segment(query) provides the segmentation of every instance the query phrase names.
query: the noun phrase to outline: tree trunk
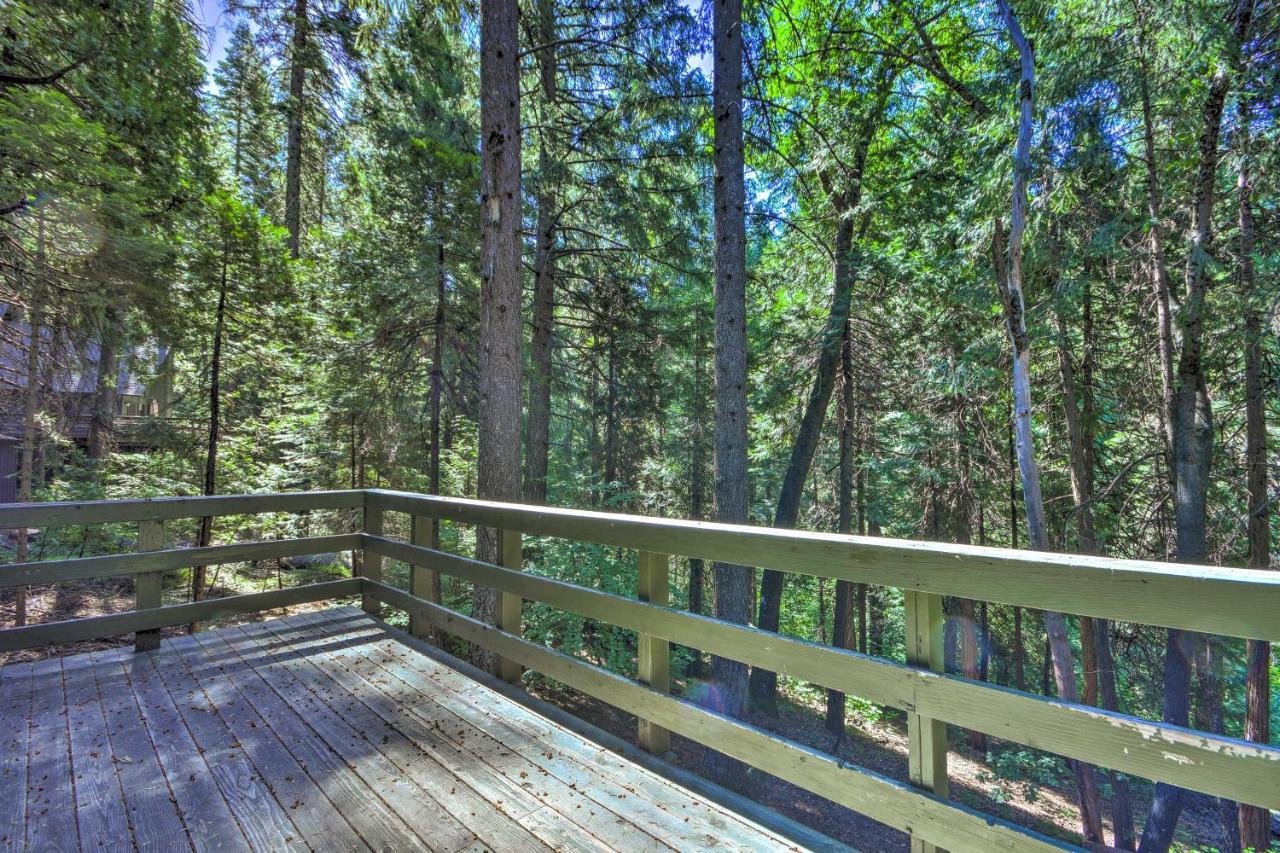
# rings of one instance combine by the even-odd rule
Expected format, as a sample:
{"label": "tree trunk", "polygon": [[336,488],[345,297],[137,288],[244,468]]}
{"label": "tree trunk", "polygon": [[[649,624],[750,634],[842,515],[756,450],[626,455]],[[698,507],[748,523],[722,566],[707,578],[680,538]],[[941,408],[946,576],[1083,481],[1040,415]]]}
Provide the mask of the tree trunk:
{"label": "tree trunk", "polygon": [[[1006,0],[998,0],[999,8],[1020,57],[1020,117],[1014,164],[1007,272],[1002,251],[1000,228],[997,221],[995,255],[1007,328],[1012,347],[1012,365],[1017,449],[1030,546],[1036,550],[1049,550],[1050,546],[1034,446],[1031,415],[1030,348],[1026,329],[1022,266],[1022,243],[1026,220],[1027,188],[1031,169],[1030,152],[1033,116],[1034,59],[1031,46],[1024,36],[1017,18]],[[1044,617],[1059,696],[1067,702],[1077,702],[1078,696],[1072,653],[1065,620],[1061,613],[1046,611]],[[1086,843],[1102,843],[1102,819],[1095,776],[1092,767],[1082,762],[1073,761],[1081,808],[1082,833]]]}
{"label": "tree trunk", "polygon": [[[1239,0],[1232,11],[1231,61],[1215,73],[1205,100],[1191,209],[1192,223],[1183,302],[1177,318],[1181,339],[1173,399],[1173,470],[1175,490],[1176,557],[1181,562],[1202,563],[1206,552],[1206,503],[1213,437],[1212,411],[1202,363],[1205,297],[1209,281],[1208,258],[1212,236],[1212,219],[1221,120],[1232,71],[1238,70],[1240,49],[1249,28],[1253,9],[1252,0]],[[1191,659],[1200,638],[1170,628],[1166,643],[1163,721],[1182,726],[1188,725]],[[1146,852],[1168,850],[1183,806],[1183,789],[1163,783],[1156,785],[1150,816],[1143,831],[1140,849]]]}
{"label": "tree trunk", "polygon": [[[858,437],[852,368],[852,344],[850,323],[846,320],[841,351],[840,445],[838,513],[838,533],[849,534],[853,531],[854,505],[855,460]],[[854,636],[852,619],[854,583],[846,580],[836,580],[832,645],[838,648],[848,649],[853,646]],[[844,692],[828,689],[825,722],[827,730],[839,737],[844,732],[846,698]],[[861,594],[865,601],[865,589]]]}
{"label": "tree trunk", "polygon": [[[1008,426],[1009,513],[1009,524],[1011,548],[1019,549],[1019,526],[1017,510],[1017,497],[1018,489],[1013,410],[1011,405]],[[1014,685],[1019,690],[1026,690],[1025,675],[1026,655],[1022,624],[1022,607],[1013,606],[1013,667]]]}
{"label": "tree trunk", "polygon": [[[693,421],[689,474],[690,478],[690,517],[696,520],[704,517],[706,458],[704,428],[705,419],[704,394],[702,383],[702,314],[695,311],[693,345],[693,399],[692,403]],[[690,557],[689,561],[688,598],[690,613],[705,614],[704,590],[705,586],[705,566],[702,558]],[[690,649],[692,656],[688,669],[688,676],[696,678],[704,675],[704,660],[701,650]]]}
{"label": "tree trunk", "polygon": [[[714,231],[715,243],[715,491],[717,520],[744,524],[748,519],[747,452],[748,448],[745,231],[745,195],[742,114],[742,0],[722,0],[713,4]],[[748,623],[750,594],[748,569],[741,565],[714,563],[715,617],[738,624]],[[747,698],[747,666],[743,663],[713,655],[712,666],[714,685],[708,701],[714,711],[736,718],[745,718]],[[744,777],[740,763],[710,750],[706,755],[707,773],[718,782],[740,788]]]}
{"label": "tree trunk", "polygon": [[1165,443],[1165,460],[1171,484],[1174,479],[1173,471],[1174,421],[1174,392],[1173,371],[1174,349],[1172,318],[1171,291],[1164,257],[1161,212],[1161,196],[1156,159],[1154,122],[1151,98],[1147,55],[1147,37],[1145,16],[1140,10],[1139,59],[1139,72],[1138,79],[1142,106],[1148,230],[1149,259],[1157,319],[1157,334],[1162,382],[1160,419]]}
{"label": "tree trunk", "polygon": [[[429,397],[429,489],[431,494],[439,496],[441,489],[440,479],[441,469],[441,423],[443,384],[443,363],[447,297],[446,248],[443,234],[444,222],[440,211],[443,207],[441,187],[437,186],[437,212],[435,225],[439,232],[437,246],[436,299]],[[440,572],[431,572],[431,601],[442,602],[442,576]],[[434,515],[430,522],[430,534],[432,547],[440,548],[440,518]],[[432,628],[432,641],[441,646],[446,638],[442,631]]]}
{"label": "tree trunk", "polygon": [[[1246,412],[1246,475],[1248,499],[1248,567],[1267,570],[1270,566],[1270,540],[1267,477],[1267,461],[1263,359],[1263,327],[1261,295],[1257,290],[1254,251],[1255,230],[1252,206],[1252,182],[1248,132],[1249,105],[1245,105],[1242,126],[1243,153],[1238,181],[1239,276],[1245,308],[1244,343]],[[1270,738],[1270,642],[1248,639],[1245,729],[1245,739],[1266,745]],[[1266,850],[1271,838],[1269,810],[1241,804],[1239,814],[1240,840],[1245,849]]]}
{"label": "tree trunk", "polygon": [[[953,525],[955,542],[962,544],[972,544],[973,500],[970,451],[964,397],[958,394],[955,401],[956,451],[958,458],[960,476]],[[980,681],[980,645],[976,601],[964,598],[952,598],[957,617],[960,651],[960,672],[967,678]],[[971,730],[966,734],[969,747],[981,754],[986,752],[986,737],[982,732]],[[958,352],[952,351],[953,359],[958,359]]]}
{"label": "tree trunk", "polygon": [[[875,592],[875,588],[870,588],[868,592],[868,612],[867,616],[869,625],[868,653],[874,656],[884,656],[885,652],[884,643],[886,631],[885,616],[885,601],[882,595]],[[875,520],[869,520],[867,526],[867,535],[875,537],[882,534],[880,526]]]}
{"label": "tree trunk", "polygon": [[[1198,692],[1195,723],[1199,730],[1221,734],[1225,731],[1224,720],[1222,679],[1220,674],[1222,644],[1219,638],[1197,633],[1194,648]],[[1215,798],[1222,834],[1221,853],[1241,853],[1238,805],[1233,801],[1222,798]]]}
{"label": "tree trunk", "polygon": [[[211,352],[209,396],[209,417],[204,471],[203,494],[209,496],[216,494],[217,459],[220,439],[220,402],[222,355],[228,287],[229,235],[224,233],[219,287]],[[205,594],[207,566],[195,566],[192,571],[191,592],[192,601],[202,600]],[[213,516],[201,517],[197,547],[207,547],[211,544]],[[201,623],[193,621],[189,627],[191,633],[198,632]],[[223,228],[230,227],[224,223]]]}
{"label": "tree trunk", "polygon": [[[40,397],[40,353],[45,304],[45,223],[43,209],[37,218],[37,237],[36,268],[31,278],[31,299],[28,319],[29,341],[26,356],[26,387],[24,391],[23,431],[19,467],[18,502],[32,502],[35,451],[37,442],[37,419]],[[27,621],[27,586],[15,587],[15,626],[24,626]],[[29,531],[24,525],[16,530],[15,563],[23,563],[29,559]]]}
{"label": "tree trunk", "polygon": [[118,348],[122,330],[122,313],[119,307],[113,304],[105,309],[101,338],[99,348],[93,409],[89,429],[86,452],[89,459],[103,460],[112,449],[114,438],[114,420],[117,401],[119,372],[119,353]]}
{"label": "tree trunk", "polygon": [[[855,494],[857,517],[857,534],[866,536],[869,532],[867,498],[866,448],[870,442],[870,419],[868,415],[867,399],[864,391],[858,409],[860,423],[857,438],[857,465],[855,484]],[[865,654],[869,652],[868,637],[869,625],[869,589],[867,583],[856,583],[857,631],[857,650]]]}
{"label": "tree trunk", "polygon": [[[534,263],[534,291],[532,304],[529,389],[526,443],[525,499],[533,503],[546,503],[550,437],[551,391],[556,265],[557,192],[551,173],[555,167],[548,138],[552,132],[544,129],[539,144],[539,180],[536,201],[536,249]],[[538,39],[543,46],[536,52],[545,113],[542,123],[545,128],[554,120],[553,110],[557,98],[555,30],[552,0],[538,0]]]}
{"label": "tree trunk", "polygon": [[[1096,555],[1098,546],[1092,515],[1094,457],[1092,369],[1093,337],[1091,292],[1086,282],[1082,308],[1082,332],[1085,348],[1080,367],[1082,382],[1077,383],[1061,292],[1055,294],[1055,318],[1064,414],[1068,436],[1071,480],[1077,538],[1077,552]],[[1099,705],[1110,711],[1119,711],[1108,623],[1107,619],[1083,617],[1080,624],[1082,655],[1085,673],[1084,704]],[[1121,774],[1107,771],[1114,794],[1113,810],[1114,847],[1131,851],[1135,845],[1131,800],[1127,778]],[[1077,400],[1082,395],[1085,401],[1081,406]]]}
{"label": "tree trunk", "polygon": [[[878,82],[876,103],[860,124],[853,165],[845,187],[836,190],[823,178],[834,209],[839,217],[835,239],[832,300],[826,325],[823,331],[814,380],[794,442],[775,511],[774,527],[794,528],[798,518],[804,484],[811,468],[834,385],[846,323],[849,316],[852,287],[856,273],[853,262],[854,234],[854,216],[860,204],[867,158],[882,116],[887,106],[896,72],[885,67]],[[766,568],[762,577],[757,627],[774,633],[778,630],[785,573]],[[750,691],[752,704],[772,716],[777,716],[777,676],[772,671],[757,667],[751,672]],[[870,212],[862,214],[857,236],[859,242],[869,226]]]}
{"label": "tree trunk", "polygon": [[[482,224],[477,491],[479,498],[508,501],[520,499],[521,393],[522,389],[520,129],[518,55],[518,4],[513,0],[481,0],[481,220]],[[475,587],[473,616],[491,624],[496,621],[498,596],[493,588]],[[484,562],[497,562],[499,541],[493,528],[477,528],[477,557]],[[478,648],[472,649],[477,664],[492,671],[497,667],[494,654]]]}
{"label": "tree trunk", "polygon": [[[775,511],[774,526],[789,528],[796,526],[801,503],[804,481],[808,477],[833,389],[849,311],[854,272],[852,259],[854,228],[850,208],[838,203],[835,209],[847,211],[841,217],[836,232],[834,285],[830,312],[824,332],[814,380],[794,442]],[[777,632],[780,619],[781,599],[785,577],[783,572],[767,569],[763,571],[757,625],[763,630]],[[772,671],[758,667],[751,672],[750,688],[752,705],[772,716],[777,716],[777,675]],[[859,234],[865,232],[870,217],[864,215]]]}
{"label": "tree trunk", "polygon": [[290,254],[295,259],[300,256],[301,236],[301,200],[303,131],[305,119],[305,87],[310,35],[308,0],[294,0],[292,23],[293,27],[289,61],[289,96],[287,108],[285,223],[288,232],[287,243]]}
{"label": "tree trunk", "polygon": [[617,415],[617,394],[618,390],[616,360],[616,327],[611,325],[608,335],[607,356],[608,363],[606,381],[604,477],[605,487],[610,493],[618,490],[618,473],[617,469],[619,425]]}

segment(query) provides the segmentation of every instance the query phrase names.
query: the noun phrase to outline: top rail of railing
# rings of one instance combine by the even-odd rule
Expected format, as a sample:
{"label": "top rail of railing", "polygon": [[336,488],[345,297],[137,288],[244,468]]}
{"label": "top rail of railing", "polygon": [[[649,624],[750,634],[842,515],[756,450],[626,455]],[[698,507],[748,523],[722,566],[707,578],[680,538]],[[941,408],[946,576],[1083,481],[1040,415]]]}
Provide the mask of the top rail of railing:
{"label": "top rail of railing", "polygon": [[1121,559],[874,537],[853,536],[442,497],[375,489],[365,492],[372,507],[542,535],[953,596],[1229,636],[1280,641],[1280,572]]}
{"label": "top rail of railing", "polygon": [[230,495],[166,497],[116,500],[0,504],[0,529],[24,527],[61,527],[88,524],[268,513],[306,512],[311,510],[357,508],[365,505],[365,490],[338,490]]}

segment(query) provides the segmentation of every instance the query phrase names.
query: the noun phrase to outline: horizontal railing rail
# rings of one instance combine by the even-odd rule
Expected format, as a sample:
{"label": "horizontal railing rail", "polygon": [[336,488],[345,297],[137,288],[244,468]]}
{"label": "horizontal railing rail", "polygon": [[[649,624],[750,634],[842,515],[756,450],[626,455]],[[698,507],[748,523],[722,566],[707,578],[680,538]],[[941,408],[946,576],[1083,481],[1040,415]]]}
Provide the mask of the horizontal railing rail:
{"label": "horizontal railing rail", "polygon": [[0,565],[0,589],[100,578],[133,578],[135,589],[135,607],[132,611],[0,629],[0,652],[134,634],[138,651],[155,648],[159,641],[158,629],[361,594],[361,580],[355,577],[280,589],[163,606],[163,581],[166,572],[195,567],[298,557],[361,550],[360,533],[352,533],[266,540],[204,547],[164,548],[164,522],[171,519],[355,509],[363,510],[366,499],[362,490],[177,497],[98,501],[0,504],[0,528],[51,528],[107,523],[138,523],[137,552]]}
{"label": "horizontal railing rail", "polygon": [[1068,757],[1252,804],[1280,809],[1280,751],[1247,741],[1149,721],[1119,713],[1071,703],[830,647],[575,585],[381,537],[364,536],[365,551],[428,568],[560,609],[783,674],[851,695]]}
{"label": "horizontal railing rail", "polygon": [[64,559],[15,564],[0,565],[0,588],[55,583],[81,579],[128,576],[147,572],[176,570],[199,565],[205,566],[306,556],[334,552],[349,551],[361,547],[360,534],[334,535],[268,540],[204,547],[180,548],[101,556]]}
{"label": "horizontal railing rail", "polygon": [[451,498],[369,489],[369,507],[534,534],[924,592],[1235,637],[1280,641],[1280,572],[1165,563],[778,529]]}
{"label": "horizontal railing rail", "polygon": [[366,495],[363,490],[325,491],[203,496],[191,496],[73,502],[22,503],[0,504],[0,528],[73,526],[102,523],[152,521],[210,516],[246,515],[270,513],[297,513],[317,510],[364,508]]}
{"label": "horizontal railing rail", "polygon": [[383,583],[365,581],[379,601],[427,619],[434,626],[639,717],[650,719],[666,728],[886,824],[907,831],[954,851],[1070,850],[1069,845],[920,790],[902,782],[868,770],[854,768],[828,754],[776,736],[761,729],[669,695],[417,597]]}
{"label": "horizontal railing rail", "polygon": [[249,593],[112,614],[0,629],[0,652],[104,638],[260,612],[300,604],[327,601],[361,594],[362,578],[345,578],[256,593]]}
{"label": "horizontal railing rail", "polygon": [[[0,588],[97,577],[134,576],[139,584],[136,611],[0,630],[0,651],[138,632],[139,648],[160,628],[308,602],[360,596],[365,610],[378,615],[385,606],[409,613],[411,633],[439,638],[448,633],[498,654],[504,676],[513,680],[525,666],[638,716],[642,746],[660,754],[669,748],[668,732],[678,733],[908,833],[926,850],[1056,849],[1063,843],[947,799],[945,723],[1089,763],[1266,808],[1280,809],[1280,749],[1054,699],[940,672],[942,594],[1240,637],[1280,641],[1280,578],[1272,573],[801,532],[509,504],[378,490],[180,498],[70,504],[0,505],[0,528],[140,521],[139,553],[0,566]],[[903,588],[907,610],[907,664],[817,644],[667,607],[669,554]],[[885,777],[668,694],[670,643],[733,659],[907,712],[910,784]],[[174,568],[340,551],[362,555],[360,576],[244,595],[159,607],[158,577]],[[359,508],[363,532],[193,548],[162,548],[163,519],[200,516]],[[529,600],[637,632],[639,682],[522,638],[521,607]],[[629,598],[521,571],[522,535],[550,536],[640,551],[637,598]],[[499,590],[498,626],[485,624],[442,606],[439,576],[445,575]],[[437,523],[443,520],[497,529],[500,546],[497,565],[441,551]],[[411,543],[383,535],[385,512],[403,512],[413,517]],[[384,560],[410,564],[409,591],[384,582]]]}

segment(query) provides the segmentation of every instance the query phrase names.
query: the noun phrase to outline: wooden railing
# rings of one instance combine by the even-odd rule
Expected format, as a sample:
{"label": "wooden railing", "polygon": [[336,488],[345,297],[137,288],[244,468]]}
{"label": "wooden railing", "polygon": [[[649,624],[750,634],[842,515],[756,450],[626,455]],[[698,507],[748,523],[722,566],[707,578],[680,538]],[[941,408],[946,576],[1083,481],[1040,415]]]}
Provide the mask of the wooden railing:
{"label": "wooden railing", "polygon": [[158,629],[358,594],[362,588],[360,578],[349,578],[269,591],[162,606],[162,583],[165,572],[191,567],[302,556],[341,551],[360,551],[362,533],[356,533],[239,543],[201,548],[165,548],[165,522],[171,519],[364,508],[364,491],[348,491],[26,504],[0,504],[0,528],[53,528],[105,523],[138,523],[137,553],[0,565],[0,589],[94,578],[133,576],[135,589],[134,611],[0,629],[0,652],[102,638],[134,633],[139,652],[158,646]]}
{"label": "wooden railing", "polygon": [[[910,834],[915,850],[1060,850],[1064,843],[947,800],[945,725],[951,724],[1100,766],[1267,808],[1280,809],[1280,749],[1043,697],[943,673],[941,596],[946,595],[1231,636],[1280,641],[1280,576],[1263,572],[810,533],[366,490],[361,491],[89,503],[0,506],[0,528],[134,520],[153,523],[174,517],[363,507],[363,532],[198,549],[155,550],[161,537],[143,531],[136,554],[0,567],[0,587],[124,573],[155,579],[157,573],[184,566],[348,549],[362,551],[362,576],[265,593],[161,607],[152,585],[139,584],[137,612],[0,630],[0,650],[106,636],[298,603],[360,594],[367,612],[393,608],[409,613],[411,632],[422,637],[449,633],[499,654],[504,677],[514,680],[524,666],[638,716],[643,747],[665,754],[673,731]],[[906,664],[820,645],[667,607],[670,554],[901,588],[907,609]],[[886,777],[669,695],[669,644],[679,643],[899,709],[907,714],[910,784]],[[521,637],[521,607],[527,599],[638,632],[639,683]],[[637,598],[628,598],[521,571],[521,537],[531,533],[640,551]],[[439,599],[441,573],[500,590],[498,625],[489,625],[446,608]],[[438,532],[441,520],[498,530],[497,566],[441,551]],[[407,592],[383,581],[383,559],[401,560],[411,566]],[[382,535],[388,511],[412,516],[410,543]]]}

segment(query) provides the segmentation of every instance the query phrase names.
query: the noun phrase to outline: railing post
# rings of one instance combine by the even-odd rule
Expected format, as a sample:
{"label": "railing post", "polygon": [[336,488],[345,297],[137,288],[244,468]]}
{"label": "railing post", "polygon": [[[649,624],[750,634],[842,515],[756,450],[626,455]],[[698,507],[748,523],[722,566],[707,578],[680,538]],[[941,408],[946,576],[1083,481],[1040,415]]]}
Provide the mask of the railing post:
{"label": "railing post", "polygon": [[[519,596],[499,591],[497,626],[502,630],[515,635],[522,635],[522,621],[523,599]],[[520,531],[501,529],[496,531],[498,538],[498,564],[504,568],[520,571],[522,567],[522,536]],[[498,658],[499,676],[509,682],[517,682],[521,675],[522,669],[519,663],[503,658]]]}
{"label": "railing post", "polygon": [[[638,637],[638,679],[654,689],[666,693],[670,690],[670,643],[666,640],[639,632]],[[669,605],[669,555],[642,551],[638,554],[638,599],[663,606]],[[641,717],[638,721],[638,736],[641,747],[654,754],[663,755],[670,751],[670,731]]]}
{"label": "railing post", "polygon": [[[163,571],[138,573],[135,577],[135,610],[139,611],[162,607]],[[144,520],[139,522],[139,530],[136,548],[140,552],[164,549],[164,522],[159,520]],[[161,640],[160,630],[149,630],[135,632],[135,652],[154,650],[159,647]]]}
{"label": "railing post", "polygon": [[[909,664],[940,671],[945,669],[944,642],[944,621],[941,595],[904,590],[906,625],[906,657]],[[912,784],[946,798],[948,794],[946,723],[908,711],[909,779]],[[911,841],[912,853],[936,853],[940,848],[913,835]]]}
{"label": "railing post", "polygon": [[[366,503],[364,508],[363,531],[367,534],[375,536],[383,536],[383,512],[381,508],[368,506],[366,494]],[[362,556],[362,576],[370,580],[383,581],[383,559],[381,555],[365,551]],[[380,616],[382,611],[381,604],[377,598],[365,593],[362,597],[362,610],[374,616]]]}
{"label": "railing post", "polygon": [[[412,564],[410,568],[410,594],[437,604],[441,603],[441,581],[439,573],[425,566]],[[440,546],[439,521],[433,516],[413,515],[412,520],[412,529],[411,536],[412,544],[438,550]],[[438,645],[441,641],[440,632],[432,627],[428,621],[418,616],[410,615],[410,634],[418,637],[431,640]]]}

